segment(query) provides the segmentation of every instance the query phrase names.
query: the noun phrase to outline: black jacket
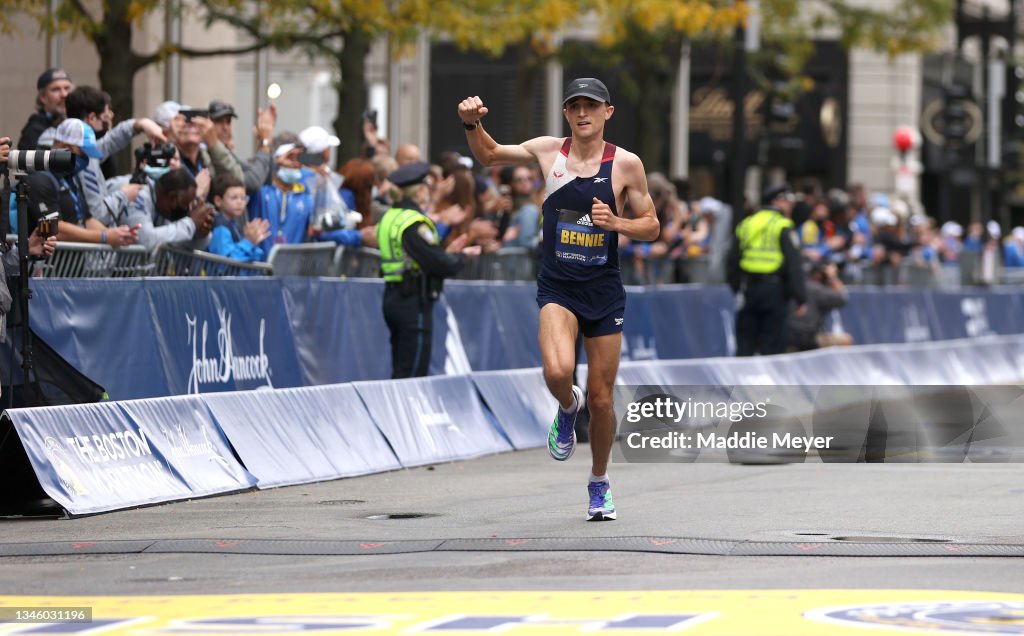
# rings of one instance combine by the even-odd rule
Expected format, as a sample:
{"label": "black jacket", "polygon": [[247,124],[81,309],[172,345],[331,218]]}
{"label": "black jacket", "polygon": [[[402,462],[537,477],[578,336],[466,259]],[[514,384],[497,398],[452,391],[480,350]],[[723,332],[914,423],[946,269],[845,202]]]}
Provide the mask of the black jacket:
{"label": "black jacket", "polygon": [[18,142],[17,149],[22,150],[32,150],[37,148],[39,138],[45,130],[49,128],[53,125],[55,120],[44,112],[38,110],[31,115],[22,130],[20,138]]}

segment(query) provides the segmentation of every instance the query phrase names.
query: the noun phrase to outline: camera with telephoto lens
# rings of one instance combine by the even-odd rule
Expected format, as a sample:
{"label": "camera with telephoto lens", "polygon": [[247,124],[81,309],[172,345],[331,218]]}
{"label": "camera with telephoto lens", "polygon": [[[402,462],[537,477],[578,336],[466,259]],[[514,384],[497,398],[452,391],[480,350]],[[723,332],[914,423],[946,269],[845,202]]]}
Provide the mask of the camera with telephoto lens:
{"label": "camera with telephoto lens", "polygon": [[20,176],[30,172],[43,171],[61,175],[71,175],[75,165],[75,159],[70,150],[60,149],[62,150],[11,150],[5,170]]}
{"label": "camera with telephoto lens", "polygon": [[161,144],[155,147],[147,141],[143,146],[136,149],[135,152],[136,168],[129,183],[138,184],[147,184],[147,175],[144,169],[145,165],[156,168],[167,168],[176,153],[176,148],[174,144],[170,143]]}

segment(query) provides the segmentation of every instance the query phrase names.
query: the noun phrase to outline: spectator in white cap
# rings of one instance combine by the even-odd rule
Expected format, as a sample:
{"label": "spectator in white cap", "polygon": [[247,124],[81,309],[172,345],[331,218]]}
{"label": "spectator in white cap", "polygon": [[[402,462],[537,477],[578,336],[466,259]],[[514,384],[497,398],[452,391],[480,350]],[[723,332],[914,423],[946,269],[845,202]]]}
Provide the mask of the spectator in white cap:
{"label": "spectator in white cap", "polygon": [[33,226],[41,217],[54,212],[58,212],[57,240],[62,241],[98,243],[105,243],[117,247],[134,244],[137,239],[137,229],[125,225],[109,228],[94,217],[79,182],[75,177],[88,167],[90,160],[100,158],[102,154],[98,147],[94,130],[80,119],[70,118],[64,120],[54,132],[53,150],[69,150],[74,158],[74,166],[70,174],[43,172],[30,173],[27,177],[30,191],[29,212]]}
{"label": "spectator in white cap", "polygon": [[331,134],[325,129],[319,126],[311,126],[306,128],[299,133],[299,143],[304,146],[305,150],[308,155],[321,155],[323,158],[322,164],[327,164],[330,160],[330,155],[331,149],[340,145],[340,139],[336,136]]}
{"label": "spectator in white cap", "polygon": [[155,108],[153,119],[166,133],[170,133],[172,122],[182,108],[182,107],[177,101],[169,100],[161,103]]}
{"label": "spectator in white cap", "polygon": [[308,236],[314,206],[312,194],[305,183],[305,175],[298,160],[304,150],[303,146],[285,142],[274,151],[274,171],[271,183],[262,186],[256,194],[250,197],[248,208],[249,219],[264,219],[268,221],[269,236],[257,245],[264,255],[269,255],[273,245],[277,243],[294,244],[306,242]]}
{"label": "spectator in white cap", "polygon": [[101,161],[128,147],[136,133],[144,133],[153,144],[162,144],[167,140],[160,126],[148,118],[128,119],[111,128],[114,114],[111,108],[111,99],[107,93],[91,86],[79,86],[66,98],[66,109],[69,117],[82,120],[98,134],[105,133],[97,141],[97,146],[102,156],[98,159],[90,158],[89,165],[76,177],[87,200],[92,216],[106,226],[117,225],[126,216],[128,205],[136,199],[143,186],[139,184],[125,183],[118,188],[108,186],[101,168]]}

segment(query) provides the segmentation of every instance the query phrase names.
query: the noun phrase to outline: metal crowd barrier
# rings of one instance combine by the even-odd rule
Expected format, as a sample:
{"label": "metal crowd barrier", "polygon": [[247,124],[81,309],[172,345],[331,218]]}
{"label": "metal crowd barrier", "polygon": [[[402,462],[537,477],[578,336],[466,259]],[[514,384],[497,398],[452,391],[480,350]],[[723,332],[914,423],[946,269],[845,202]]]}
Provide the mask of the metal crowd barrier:
{"label": "metal crowd barrier", "polygon": [[336,244],[332,242],[321,243],[277,244],[273,246],[268,257],[268,262],[275,276],[304,276],[308,277],[327,276],[332,274]]}
{"label": "metal crowd barrier", "polygon": [[333,269],[332,274],[345,278],[380,278],[380,251],[376,249],[367,247],[351,248],[343,246],[338,246],[334,254]]}
{"label": "metal crowd barrier", "polygon": [[34,261],[32,275],[36,277],[61,278],[92,278],[149,276],[152,265],[149,253],[144,247],[136,245],[118,248],[114,248],[105,244],[58,242],[53,256],[43,261]]}
{"label": "metal crowd barrier", "polygon": [[269,276],[274,273],[270,264],[259,262],[242,262],[215,254],[167,244],[157,246],[153,254],[151,276],[162,276],[218,277],[225,276]]}
{"label": "metal crowd barrier", "polygon": [[532,249],[524,247],[513,247],[511,248],[502,248],[492,253],[483,254],[467,262],[465,266],[454,278],[465,280],[518,280],[527,281],[536,279],[536,257]]}

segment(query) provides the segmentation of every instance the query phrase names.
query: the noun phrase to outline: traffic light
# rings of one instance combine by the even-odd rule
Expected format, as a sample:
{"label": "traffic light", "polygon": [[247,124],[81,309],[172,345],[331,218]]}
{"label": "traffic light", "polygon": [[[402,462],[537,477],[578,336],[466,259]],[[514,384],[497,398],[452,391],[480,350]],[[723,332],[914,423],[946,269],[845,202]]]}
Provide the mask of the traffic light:
{"label": "traffic light", "polygon": [[1024,139],[1024,66],[1010,65],[1007,70],[1006,94],[1003,103],[1003,130],[1006,137],[1013,139]]}
{"label": "traffic light", "polygon": [[973,104],[968,87],[957,84],[951,84],[944,87],[944,102],[941,115],[942,133],[947,143],[954,147],[961,147],[968,143],[968,137],[974,124],[967,104]]}

